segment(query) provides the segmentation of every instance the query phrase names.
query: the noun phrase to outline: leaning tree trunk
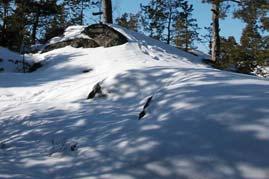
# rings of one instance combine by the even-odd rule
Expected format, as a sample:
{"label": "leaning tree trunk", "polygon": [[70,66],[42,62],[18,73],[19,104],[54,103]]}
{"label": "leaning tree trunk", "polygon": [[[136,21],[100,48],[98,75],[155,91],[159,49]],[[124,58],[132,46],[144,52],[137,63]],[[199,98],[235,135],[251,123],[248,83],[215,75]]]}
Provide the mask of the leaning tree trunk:
{"label": "leaning tree trunk", "polygon": [[104,23],[111,23],[111,24],[113,23],[112,12],[112,4],[111,0],[102,0],[103,12],[103,19]]}
{"label": "leaning tree trunk", "polygon": [[212,3],[212,48],[211,53],[212,57],[212,61],[217,62],[219,61],[220,49],[220,38],[219,31],[220,33],[219,23],[220,5],[220,4],[219,0],[217,0]]}

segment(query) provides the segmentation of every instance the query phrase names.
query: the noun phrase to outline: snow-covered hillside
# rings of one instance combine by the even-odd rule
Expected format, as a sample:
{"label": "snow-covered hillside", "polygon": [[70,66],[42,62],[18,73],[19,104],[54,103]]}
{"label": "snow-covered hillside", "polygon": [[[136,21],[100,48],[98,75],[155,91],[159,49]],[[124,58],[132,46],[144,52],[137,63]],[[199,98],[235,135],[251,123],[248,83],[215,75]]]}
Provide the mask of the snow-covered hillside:
{"label": "snow-covered hillside", "polygon": [[[11,51],[7,49],[0,46],[0,70],[1,68],[0,72],[22,72],[23,70],[23,66],[22,62],[23,60],[23,56],[18,53],[14,52]],[[28,55],[25,55],[24,59],[26,64],[31,64],[35,62],[35,60],[32,56]]]}
{"label": "snow-covered hillside", "polygon": [[[32,58],[43,63],[43,67],[30,74],[10,73],[0,73],[0,178],[96,178],[100,179],[109,178],[122,178],[131,179],[138,178],[223,179],[230,178],[269,179],[269,81],[250,76],[221,71],[208,67],[200,63],[200,58],[161,43],[139,34],[114,26],[119,31],[129,38],[129,42],[123,45],[109,48],[100,47],[92,49],[88,49],[67,47],[40,54],[35,54]],[[87,96],[99,81],[105,96],[87,100]],[[152,100],[146,110],[147,114],[140,120],[137,119],[146,102],[152,95]]]}

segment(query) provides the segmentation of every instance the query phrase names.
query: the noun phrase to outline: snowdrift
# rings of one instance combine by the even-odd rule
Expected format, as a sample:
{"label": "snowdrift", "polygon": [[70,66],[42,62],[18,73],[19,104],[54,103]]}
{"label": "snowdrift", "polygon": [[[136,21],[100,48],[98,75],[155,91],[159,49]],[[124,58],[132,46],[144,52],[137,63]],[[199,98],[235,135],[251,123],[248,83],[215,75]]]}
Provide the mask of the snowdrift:
{"label": "snowdrift", "polygon": [[[34,55],[35,59],[42,62],[44,66],[32,74],[0,73],[0,178],[128,178],[189,178],[193,179],[204,178],[210,179],[223,178],[246,178],[265,179],[269,178],[269,103],[269,81],[246,75],[242,75],[213,69],[200,63],[200,58],[176,49],[142,35],[117,26],[112,27],[128,38],[129,43],[109,48],[99,47],[92,49],[74,48],[69,46],[41,54]],[[92,98],[86,99],[93,90],[97,94]],[[139,120],[139,115],[144,110],[146,114]],[[101,91],[95,84],[100,84]]]}

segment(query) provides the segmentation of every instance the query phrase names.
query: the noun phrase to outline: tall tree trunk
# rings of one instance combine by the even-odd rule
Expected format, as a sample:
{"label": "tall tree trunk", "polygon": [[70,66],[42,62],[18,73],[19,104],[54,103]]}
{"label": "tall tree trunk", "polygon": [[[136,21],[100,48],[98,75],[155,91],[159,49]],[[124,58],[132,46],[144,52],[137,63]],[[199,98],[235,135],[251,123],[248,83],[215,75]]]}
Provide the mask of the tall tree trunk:
{"label": "tall tree trunk", "polygon": [[81,3],[81,8],[80,21],[80,25],[83,25],[84,15],[84,1],[82,0]]}
{"label": "tall tree trunk", "polygon": [[186,24],[185,29],[185,51],[188,51],[189,45],[189,40],[188,25],[188,17],[186,14],[185,21],[185,26]]}
{"label": "tall tree trunk", "polygon": [[5,2],[4,0],[3,5],[3,14],[2,19],[3,19],[2,34],[2,39],[0,39],[4,46],[8,45],[7,44],[7,24],[8,8],[8,1]]}
{"label": "tall tree trunk", "polygon": [[36,40],[37,29],[39,24],[40,13],[38,12],[37,12],[35,17],[33,26],[32,35],[32,44],[35,44]]}
{"label": "tall tree trunk", "polygon": [[104,23],[111,23],[111,24],[113,23],[112,10],[112,4],[111,0],[102,0],[103,12],[103,19]]}
{"label": "tall tree trunk", "polygon": [[220,5],[220,4],[219,0],[216,0],[212,2],[212,49],[211,53],[212,57],[212,61],[217,62],[219,61],[220,49],[220,38],[219,31],[220,33],[219,23]]}
{"label": "tall tree trunk", "polygon": [[167,44],[170,44],[171,38],[171,28],[172,14],[172,8],[171,1],[169,1],[169,11],[168,24],[167,28],[168,32],[167,39]]}

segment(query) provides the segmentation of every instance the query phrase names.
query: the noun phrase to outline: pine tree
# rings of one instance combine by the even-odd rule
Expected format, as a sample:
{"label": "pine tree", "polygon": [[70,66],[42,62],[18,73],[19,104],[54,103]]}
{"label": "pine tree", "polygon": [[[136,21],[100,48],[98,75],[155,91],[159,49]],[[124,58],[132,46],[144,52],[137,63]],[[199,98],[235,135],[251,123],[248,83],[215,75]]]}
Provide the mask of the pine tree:
{"label": "pine tree", "polygon": [[146,5],[140,5],[141,9],[141,13],[140,14],[142,15],[141,19],[144,31],[149,34],[149,36],[158,40],[159,40],[163,39],[163,35],[165,30],[165,22],[167,18],[164,12],[165,7],[164,2],[163,0],[150,0],[150,2]]}
{"label": "pine tree", "polygon": [[12,6],[14,6],[14,1],[10,0],[0,0],[0,32],[0,44],[4,46],[8,45],[7,44],[8,39],[7,38],[8,29],[7,27],[10,19],[8,18],[11,16],[12,10]]}
{"label": "pine tree", "polygon": [[193,10],[193,5],[191,5],[186,1],[181,4],[182,12],[181,12],[179,17],[176,22],[175,27],[175,29],[176,35],[174,39],[175,43],[176,46],[182,48],[186,51],[188,51],[189,48],[194,48],[193,43],[194,45],[194,41],[199,40],[200,40],[198,31],[199,29],[196,19],[192,18],[192,13],[194,9]]}
{"label": "pine tree", "polygon": [[88,9],[88,12],[91,6],[91,0],[63,0],[62,4],[65,8],[65,17],[67,22],[71,25],[84,25],[85,13]]}
{"label": "pine tree", "polygon": [[203,35],[202,34],[202,39],[200,39],[201,42],[207,44],[208,44],[208,48],[209,48],[208,54],[210,55],[213,53],[211,52],[212,46],[212,29],[209,25],[208,27],[204,27],[204,29],[208,32],[206,33]]}
{"label": "pine tree", "polygon": [[7,25],[7,30],[8,28],[7,35],[7,47],[13,50],[20,51],[22,44],[30,44],[30,33],[29,28],[30,30],[30,25],[29,14],[28,14],[30,6],[27,5],[28,2],[24,1],[20,1],[16,2],[16,9],[14,9],[13,13],[9,18],[9,22]]}
{"label": "pine tree", "polygon": [[138,31],[139,21],[139,14],[126,13],[125,12],[122,16],[116,19],[116,23],[121,26],[134,31]]}
{"label": "pine tree", "polygon": [[35,44],[36,40],[37,33],[39,28],[40,27],[44,25],[44,20],[50,16],[55,15],[57,12],[57,4],[56,0],[52,1],[53,0],[45,0],[41,1],[28,1],[28,2],[27,6],[32,8],[29,8],[27,13],[31,14],[33,18],[31,18],[32,26],[31,44]]}
{"label": "pine tree", "polygon": [[152,0],[146,5],[141,5],[141,12],[142,16],[141,19],[144,30],[147,33],[152,37],[158,40],[162,40],[168,44],[175,41],[173,40],[176,35],[175,26],[176,22],[180,17],[180,13],[182,10],[182,6],[183,0]]}
{"label": "pine tree", "polygon": [[248,63],[263,65],[264,62],[266,58],[269,58],[268,54],[268,50],[266,47],[266,43],[264,39],[260,33],[261,28],[260,24],[264,24],[264,29],[266,29],[266,22],[263,21],[267,18],[266,17],[268,12],[269,6],[267,3],[267,0],[254,1],[246,0],[241,0],[240,6],[239,7],[235,13],[235,17],[240,19],[247,24],[246,25],[246,26],[243,30],[243,32],[240,40],[242,48],[244,51],[246,59],[244,60]]}
{"label": "pine tree", "polygon": [[238,44],[233,36],[231,36],[226,39],[227,38],[222,37],[220,41],[221,42],[220,57],[221,61],[215,64],[218,68],[225,69],[234,68],[235,66],[236,60],[237,62],[239,58],[240,60],[240,54],[241,56],[240,49],[240,45]]}
{"label": "pine tree", "polygon": [[[167,32],[167,36],[166,40],[167,44],[171,44],[170,43],[173,39],[174,38],[176,29],[175,30],[175,25],[180,17],[181,17],[180,12],[182,9],[184,3],[183,0],[166,0],[164,4],[165,4],[165,13],[164,13],[167,18],[167,26],[166,28]],[[187,4],[187,1],[186,2]]]}
{"label": "pine tree", "polygon": [[48,22],[45,27],[45,33],[43,39],[42,39],[44,42],[45,43],[52,38],[58,36],[62,35],[69,24],[68,23],[66,20],[65,15],[65,8],[63,4],[57,7],[57,13],[52,17],[48,20]]}
{"label": "pine tree", "polygon": [[261,20],[264,30],[265,30],[269,31],[269,17],[263,17]]}

